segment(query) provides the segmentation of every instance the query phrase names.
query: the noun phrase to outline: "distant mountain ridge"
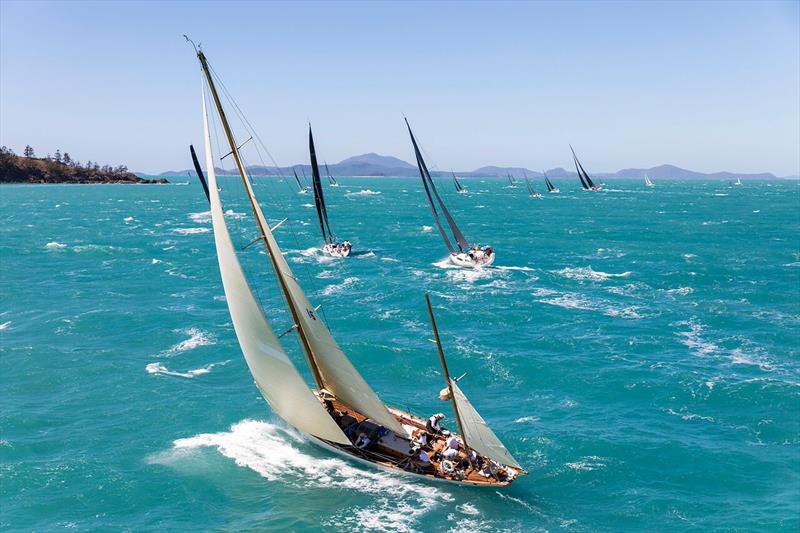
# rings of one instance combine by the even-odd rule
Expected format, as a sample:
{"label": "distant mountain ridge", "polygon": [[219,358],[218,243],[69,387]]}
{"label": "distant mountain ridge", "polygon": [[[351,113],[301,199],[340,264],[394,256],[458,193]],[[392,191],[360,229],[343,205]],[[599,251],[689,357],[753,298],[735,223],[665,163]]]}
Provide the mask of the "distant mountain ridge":
{"label": "distant mountain ridge", "polygon": [[[417,166],[395,157],[382,155],[372,152],[347,158],[335,164],[329,164],[330,173],[336,176],[387,176],[398,177],[418,175]],[[772,173],[744,173],[724,172],[705,173],[684,169],[673,165],[665,164],[650,168],[633,168],[623,169],[616,172],[593,172],[587,169],[591,177],[602,179],[629,178],[642,178],[646,175],[653,179],[709,179],[714,180],[737,179],[780,179]],[[520,167],[484,166],[471,171],[456,171],[459,177],[505,177],[508,173],[519,179],[525,175],[532,177],[543,177],[542,172]],[[311,167],[305,164],[296,164],[280,168],[276,167],[254,166],[247,167],[249,172],[254,175],[291,175],[293,169],[300,174],[304,172],[310,177]],[[559,167],[545,171],[550,178],[578,178],[575,172]],[[162,172],[159,176],[173,176],[194,175],[194,170],[188,170]],[[215,168],[215,172],[220,175],[229,175],[236,172],[232,169]],[[449,176],[451,171],[445,171],[430,169],[433,176]]]}

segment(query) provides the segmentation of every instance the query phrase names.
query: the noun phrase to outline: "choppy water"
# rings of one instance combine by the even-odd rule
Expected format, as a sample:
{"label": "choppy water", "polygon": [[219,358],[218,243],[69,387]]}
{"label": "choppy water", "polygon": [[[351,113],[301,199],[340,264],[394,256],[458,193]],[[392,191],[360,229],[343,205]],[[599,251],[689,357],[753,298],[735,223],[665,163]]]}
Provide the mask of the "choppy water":
{"label": "choppy water", "polygon": [[[724,183],[659,182],[653,190],[633,181],[613,181],[603,193],[569,191],[537,201],[497,180],[464,179],[471,195],[454,195],[445,182],[447,200],[468,236],[497,248],[497,268],[473,272],[442,267],[444,252],[416,179],[352,179],[328,191],[333,229],[362,253],[347,260],[323,260],[310,197],[296,196],[284,185],[261,181],[260,194],[286,206],[294,225],[277,231],[280,242],[313,301],[320,304],[336,337],[366,378],[387,402],[427,413],[444,408],[435,396],[442,385],[424,308],[423,291],[432,292],[453,373],[468,372],[463,389],[530,474],[502,492],[431,484],[364,469],[318,449],[273,416],[252,383],[232,332],[215,259],[205,200],[199,186],[17,186],[0,188],[0,259],[2,263],[0,439],[0,526],[5,531],[90,530],[308,530],[455,531],[796,530],[800,527],[800,189],[797,182],[749,183],[733,188]],[[255,245],[242,254],[278,332],[290,326],[263,254]],[[230,223],[242,228],[241,246],[254,236],[243,202],[225,193]],[[286,343],[299,366],[306,369],[294,339]],[[264,205],[273,222],[283,217],[268,200]]]}

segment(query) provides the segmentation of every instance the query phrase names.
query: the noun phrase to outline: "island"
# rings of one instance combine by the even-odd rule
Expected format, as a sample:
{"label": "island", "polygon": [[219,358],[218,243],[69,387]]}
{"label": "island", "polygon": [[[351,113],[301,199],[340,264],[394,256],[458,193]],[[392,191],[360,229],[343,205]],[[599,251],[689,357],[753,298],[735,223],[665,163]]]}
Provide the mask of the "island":
{"label": "island", "polygon": [[37,158],[32,147],[26,146],[23,156],[19,156],[3,145],[0,149],[0,183],[57,184],[164,184],[169,182],[166,178],[150,179],[142,178],[131,172],[123,164],[116,167],[108,165],[100,166],[97,162],[88,161],[82,164],[73,158],[66,152],[62,155],[58,149],[53,157],[48,154],[45,158]]}

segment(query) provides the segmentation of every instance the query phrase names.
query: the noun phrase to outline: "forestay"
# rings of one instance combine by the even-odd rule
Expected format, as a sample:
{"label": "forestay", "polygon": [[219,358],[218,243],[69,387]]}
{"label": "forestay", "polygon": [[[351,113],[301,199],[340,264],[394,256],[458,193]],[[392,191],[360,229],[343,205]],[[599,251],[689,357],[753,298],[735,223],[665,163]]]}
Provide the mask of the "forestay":
{"label": "forestay", "polygon": [[206,161],[208,175],[210,207],[217,255],[225,294],[234,328],[245,359],[259,389],[274,411],[291,425],[304,432],[325,440],[349,445],[349,441],[317,399],[288,357],[266,320],[251,290],[237,257],[225,220],[217,186],[209,134],[205,95],[203,93],[203,109]]}
{"label": "forestay", "polygon": [[468,447],[502,464],[512,466],[524,470],[504,446],[475,409],[458,386],[454,379],[450,379],[454,399],[458,410],[465,439]]}

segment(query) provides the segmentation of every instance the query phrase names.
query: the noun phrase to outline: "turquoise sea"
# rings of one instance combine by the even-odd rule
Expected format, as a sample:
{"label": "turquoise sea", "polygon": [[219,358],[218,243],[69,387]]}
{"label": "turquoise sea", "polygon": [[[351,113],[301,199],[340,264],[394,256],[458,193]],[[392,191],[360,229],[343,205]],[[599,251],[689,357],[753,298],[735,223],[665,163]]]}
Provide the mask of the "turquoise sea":
{"label": "turquoise sea", "polygon": [[[467,236],[497,249],[496,268],[473,272],[444,267],[445,248],[436,232],[418,178],[342,178],[340,189],[326,188],[333,232],[354,242],[357,255],[345,260],[323,259],[312,199],[273,179],[261,178],[256,187],[271,222],[291,218],[276,234],[298,277],[350,358],[386,402],[426,414],[448,408],[436,398],[443,384],[422,296],[431,292],[452,373],[467,373],[461,387],[530,475],[501,491],[429,483],[362,468],[315,447],[273,415],[253,384],[236,342],[222,291],[205,198],[197,182],[159,186],[5,186],[0,189],[0,528],[4,531],[737,531],[798,531],[800,527],[800,183],[791,181],[729,183],[660,181],[650,190],[639,181],[611,180],[603,193],[586,193],[564,180],[555,180],[564,192],[535,201],[498,179],[463,179],[470,195],[456,195],[446,179],[439,186]],[[291,325],[263,252],[254,245],[241,254],[276,332]],[[242,247],[256,235],[234,178],[222,178],[223,198]],[[309,375],[295,338],[283,338],[298,366]]]}

